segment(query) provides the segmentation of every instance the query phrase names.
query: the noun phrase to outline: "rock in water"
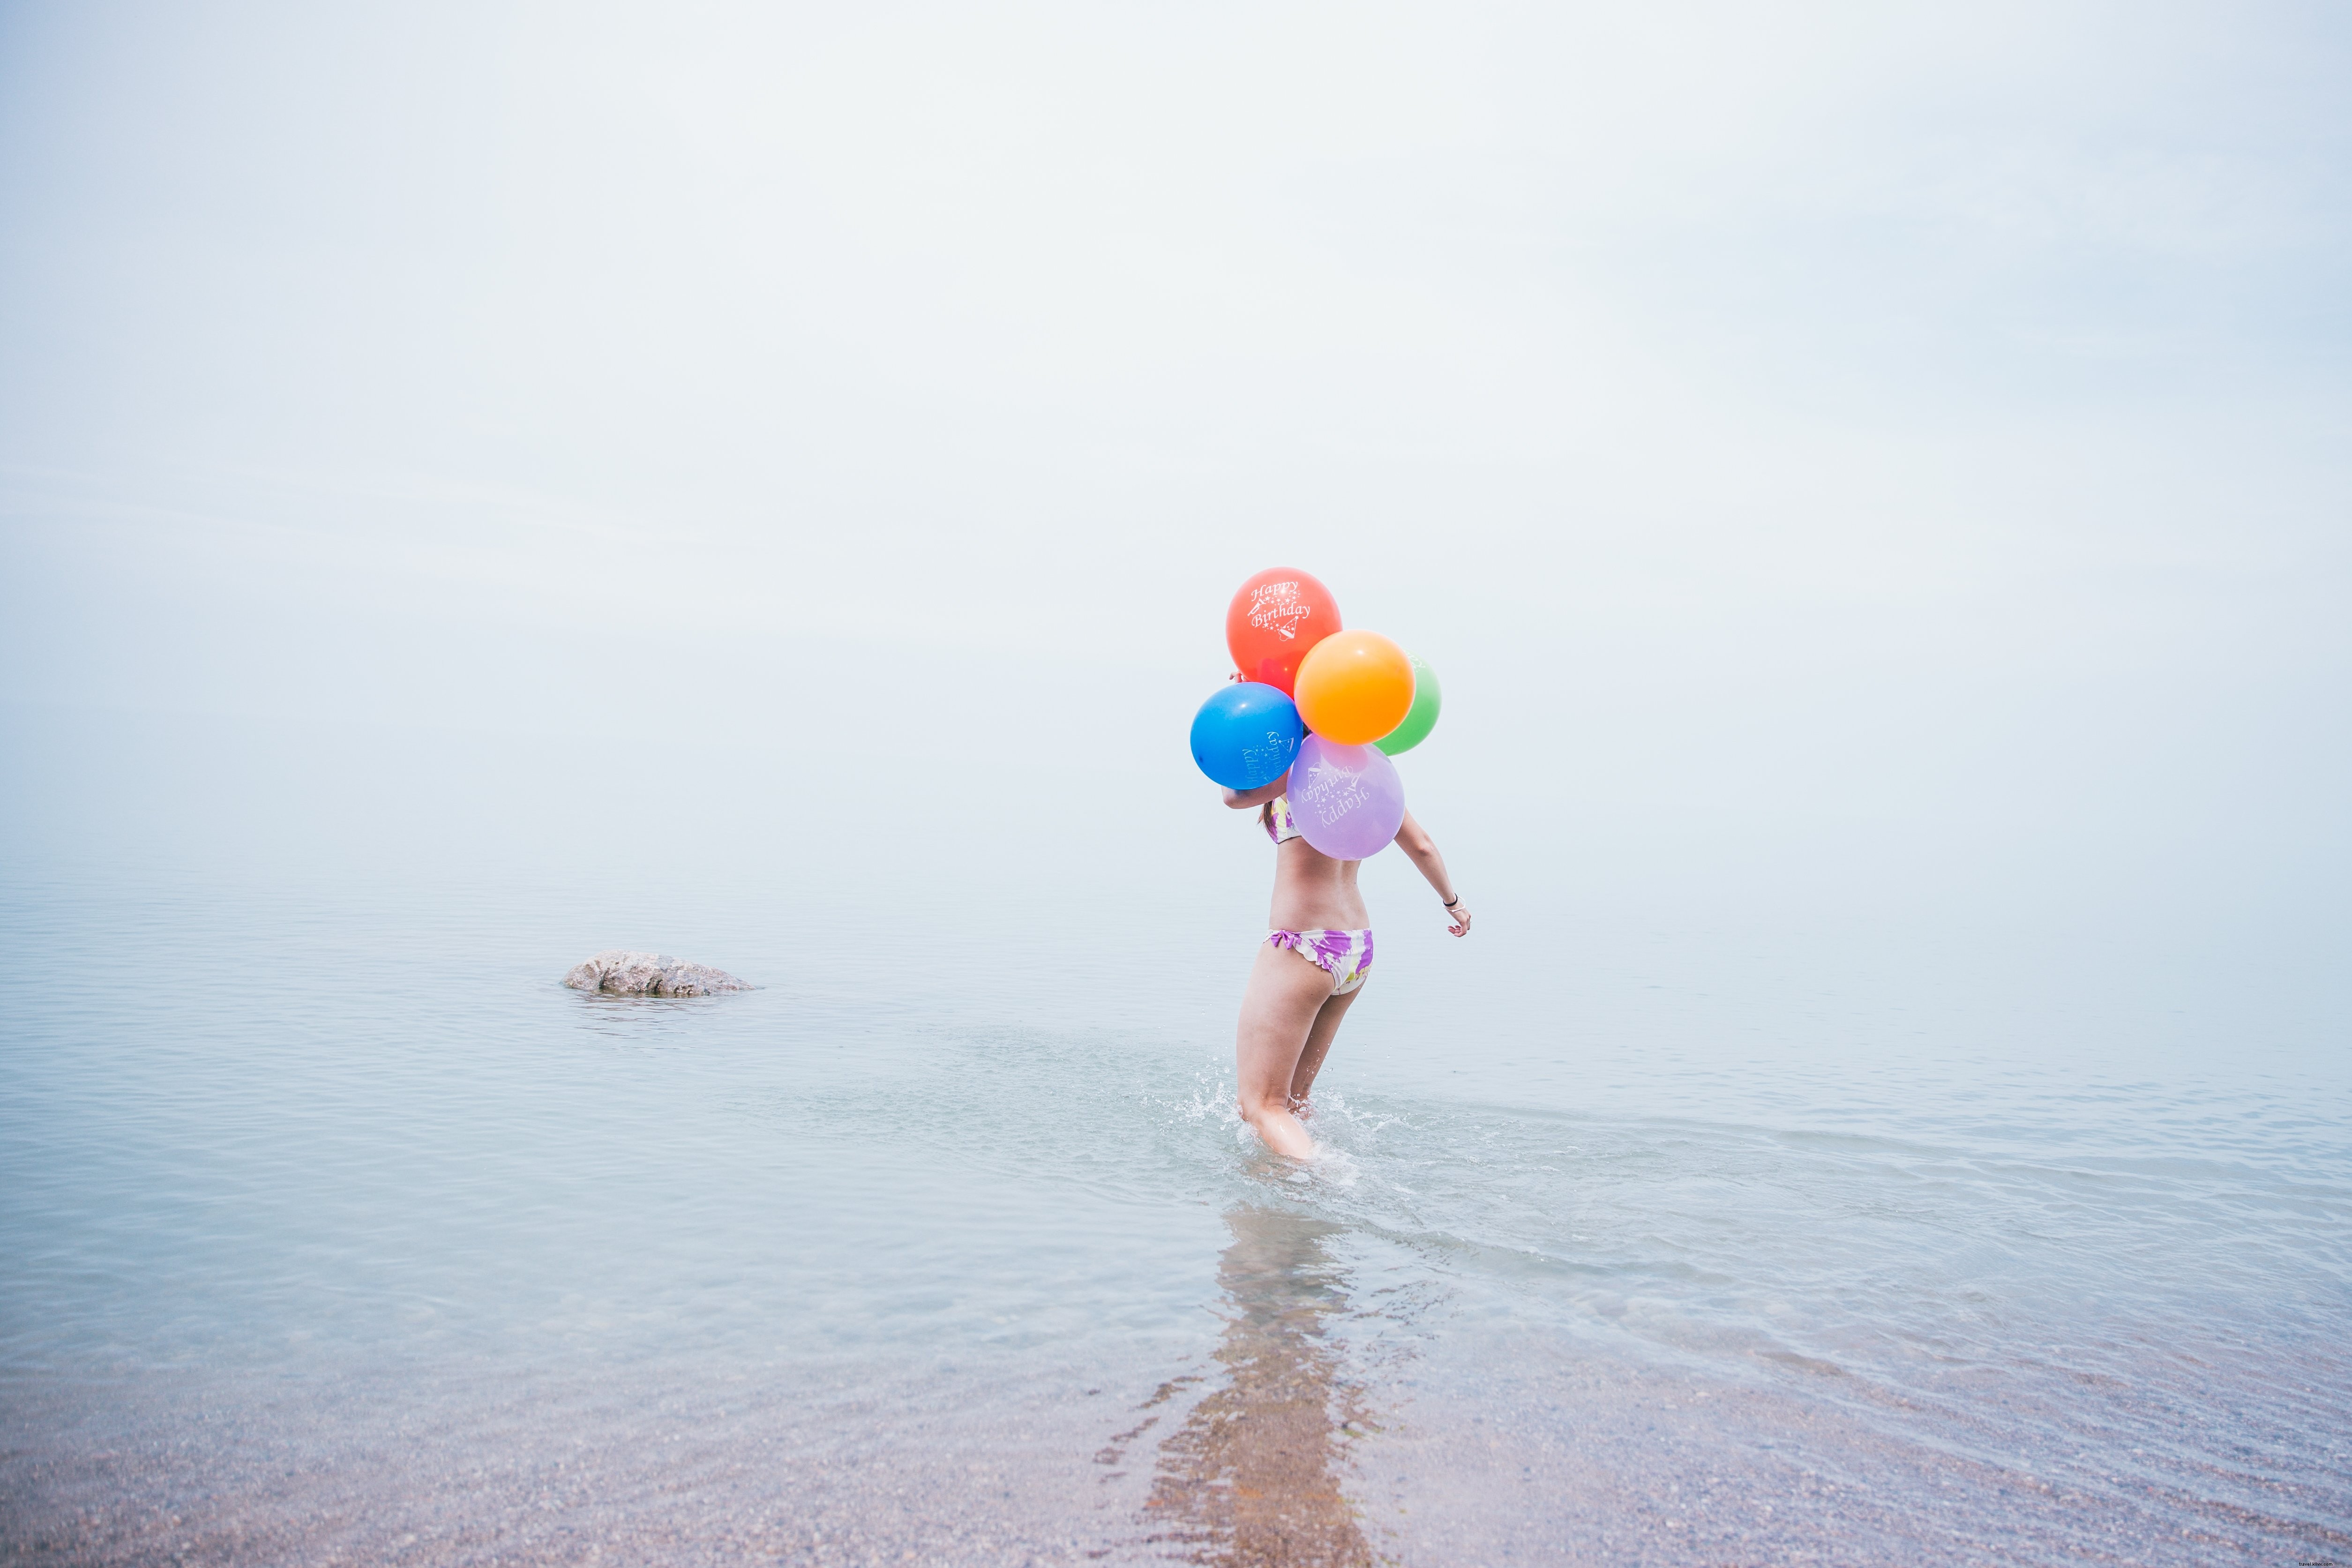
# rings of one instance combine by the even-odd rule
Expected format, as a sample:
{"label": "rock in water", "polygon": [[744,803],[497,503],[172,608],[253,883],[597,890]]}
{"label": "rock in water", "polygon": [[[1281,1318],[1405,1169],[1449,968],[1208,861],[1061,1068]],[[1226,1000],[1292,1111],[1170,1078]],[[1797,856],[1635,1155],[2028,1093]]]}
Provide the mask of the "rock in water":
{"label": "rock in water", "polygon": [[613,950],[601,952],[575,967],[564,978],[563,984],[573,989],[615,994],[689,997],[752,989],[749,984],[710,966],[648,952]]}

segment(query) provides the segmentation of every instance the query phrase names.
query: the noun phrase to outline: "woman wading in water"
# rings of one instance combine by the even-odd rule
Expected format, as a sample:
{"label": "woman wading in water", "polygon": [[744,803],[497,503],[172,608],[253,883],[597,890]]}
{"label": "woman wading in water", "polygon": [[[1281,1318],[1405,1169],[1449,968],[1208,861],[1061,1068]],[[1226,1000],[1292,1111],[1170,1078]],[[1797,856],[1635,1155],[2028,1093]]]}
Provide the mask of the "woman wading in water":
{"label": "woman wading in water", "polygon": [[[1260,818],[1277,852],[1269,934],[1258,951],[1243,1003],[1237,1035],[1237,1077],[1240,1110],[1267,1149],[1294,1159],[1311,1158],[1317,1147],[1299,1117],[1341,1022],[1359,994],[1372,963],[1373,945],[1367,909],[1358,887],[1359,860],[1337,860],[1316,850],[1294,826],[1288,805],[1286,775],[1255,790],[1224,792],[1225,804],[1236,809],[1260,806]],[[1471,913],[1455,892],[1435,843],[1407,812],[1394,839],[1443,900],[1457,938],[1470,930]]]}

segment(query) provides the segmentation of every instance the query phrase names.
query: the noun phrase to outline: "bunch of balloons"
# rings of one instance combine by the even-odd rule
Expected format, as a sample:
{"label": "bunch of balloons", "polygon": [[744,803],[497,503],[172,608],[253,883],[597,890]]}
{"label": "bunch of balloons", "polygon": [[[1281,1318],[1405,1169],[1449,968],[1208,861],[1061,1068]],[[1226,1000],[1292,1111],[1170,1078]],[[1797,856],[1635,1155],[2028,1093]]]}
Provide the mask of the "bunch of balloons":
{"label": "bunch of balloons", "polygon": [[1290,773],[1286,793],[1294,820],[1310,845],[1334,858],[1366,859],[1394,839],[1405,812],[1402,784],[1390,757],[1412,749],[1432,732],[1443,702],[1438,681],[1428,666],[1378,633],[1344,630],[1334,596],[1315,576],[1294,569],[1272,568],[1250,577],[1233,598],[1226,618],[1227,644],[1239,675],[1202,704],[1191,728],[1194,761],[1212,780],[1235,792],[1257,789]]}

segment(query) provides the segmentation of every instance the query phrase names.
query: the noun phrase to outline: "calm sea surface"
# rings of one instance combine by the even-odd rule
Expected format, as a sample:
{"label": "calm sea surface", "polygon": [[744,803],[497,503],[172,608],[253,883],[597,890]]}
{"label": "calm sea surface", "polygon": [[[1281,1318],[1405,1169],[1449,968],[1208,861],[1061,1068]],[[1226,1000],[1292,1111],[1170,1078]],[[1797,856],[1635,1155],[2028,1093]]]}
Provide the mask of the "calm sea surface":
{"label": "calm sea surface", "polygon": [[[1263,846],[1240,847],[1216,917],[1102,924],[1050,888],[1000,901],[950,889],[932,907],[587,873],[556,879],[19,870],[0,895],[0,925],[17,973],[0,1031],[0,1556],[30,1563],[908,1562],[1589,1563],[2352,1563],[2352,1078],[2335,1057],[2277,1056],[2227,1039],[2159,1052],[1927,1047],[1782,996],[1769,1038],[1741,1035],[1742,1003],[1578,984],[1584,958],[1503,899],[1459,946],[1376,885],[1383,966],[1333,1061],[1317,1127],[1332,1153],[1308,1173],[1265,1159],[1230,1112],[1229,1025],[1264,898]],[[580,995],[557,984],[571,963],[608,945],[650,946],[727,966],[761,987],[732,997],[660,1003]],[[1628,1023],[1650,994],[1685,1020],[1673,1045]],[[1436,975],[1475,963],[1477,1008],[1432,999]]]}

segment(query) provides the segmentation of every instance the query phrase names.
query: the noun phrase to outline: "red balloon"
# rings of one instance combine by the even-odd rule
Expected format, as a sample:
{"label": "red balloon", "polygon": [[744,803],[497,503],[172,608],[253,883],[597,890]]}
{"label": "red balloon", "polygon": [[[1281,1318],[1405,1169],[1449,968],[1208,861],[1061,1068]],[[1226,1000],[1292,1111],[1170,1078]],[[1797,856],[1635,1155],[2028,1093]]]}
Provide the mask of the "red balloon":
{"label": "red balloon", "polygon": [[1342,626],[1338,606],[1329,591],[1313,575],[1290,568],[1271,568],[1251,576],[1235,595],[1229,608],[1226,627],[1229,650],[1242,679],[1275,686],[1286,695],[1292,694],[1298,665],[1309,649]]}

